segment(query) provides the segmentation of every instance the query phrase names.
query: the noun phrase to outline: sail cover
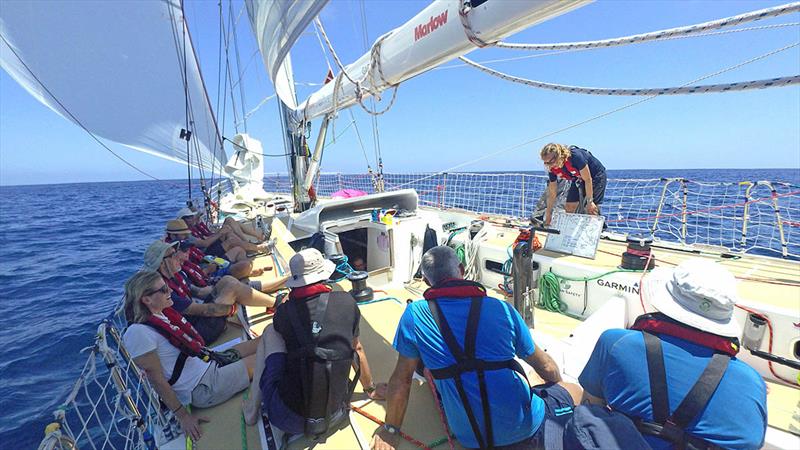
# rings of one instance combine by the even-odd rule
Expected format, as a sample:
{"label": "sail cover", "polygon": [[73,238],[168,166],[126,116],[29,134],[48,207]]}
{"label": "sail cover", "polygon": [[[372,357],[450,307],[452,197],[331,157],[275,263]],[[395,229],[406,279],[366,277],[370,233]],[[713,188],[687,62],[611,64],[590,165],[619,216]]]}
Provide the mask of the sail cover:
{"label": "sail cover", "polygon": [[261,52],[266,69],[275,87],[277,95],[286,106],[294,110],[297,106],[291,75],[291,68],[287,58],[290,49],[304,30],[329,0],[305,0],[301,1],[287,0],[245,0],[249,18]]}
{"label": "sail cover", "polygon": [[[186,164],[187,158],[187,141],[181,138],[181,130],[187,128],[187,96],[189,108],[189,129],[192,133],[188,150],[192,166],[219,171],[226,158],[184,21],[180,0],[141,1],[137,0],[83,0],[74,2],[6,1],[0,10],[0,66],[39,101],[94,134],[138,150]],[[184,58],[186,63],[186,83],[184,83]]]}

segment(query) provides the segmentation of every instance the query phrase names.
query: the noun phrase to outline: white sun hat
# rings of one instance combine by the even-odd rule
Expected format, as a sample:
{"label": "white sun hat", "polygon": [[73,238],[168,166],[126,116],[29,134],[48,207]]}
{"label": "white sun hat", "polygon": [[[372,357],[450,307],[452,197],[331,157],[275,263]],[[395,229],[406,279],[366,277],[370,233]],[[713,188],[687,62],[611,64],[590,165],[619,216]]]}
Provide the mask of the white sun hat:
{"label": "white sun hat", "polygon": [[335,270],[336,266],[332,261],[325,259],[317,249],[309,248],[296,253],[289,261],[289,266],[291,273],[291,277],[285,283],[287,287],[293,288],[305,286],[328,279]]}
{"label": "white sun hat", "polygon": [[656,269],[643,282],[644,294],[654,308],[673,319],[690,326],[717,335],[727,337],[738,337],[742,330],[733,315],[735,304],[739,301],[736,289],[737,281],[730,272],[719,264],[706,260],[697,258],[684,261],[671,271],[667,269]]}

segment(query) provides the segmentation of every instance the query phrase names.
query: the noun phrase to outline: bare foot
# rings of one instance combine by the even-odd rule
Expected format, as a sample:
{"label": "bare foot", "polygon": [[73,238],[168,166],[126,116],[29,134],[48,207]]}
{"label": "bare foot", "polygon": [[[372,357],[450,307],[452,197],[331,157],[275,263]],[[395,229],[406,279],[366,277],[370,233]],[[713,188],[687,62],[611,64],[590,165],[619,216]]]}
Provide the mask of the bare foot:
{"label": "bare foot", "polygon": [[260,409],[260,405],[254,405],[252,399],[248,398],[242,400],[242,409],[244,417],[245,422],[249,425],[255,425],[257,422],[261,412]]}

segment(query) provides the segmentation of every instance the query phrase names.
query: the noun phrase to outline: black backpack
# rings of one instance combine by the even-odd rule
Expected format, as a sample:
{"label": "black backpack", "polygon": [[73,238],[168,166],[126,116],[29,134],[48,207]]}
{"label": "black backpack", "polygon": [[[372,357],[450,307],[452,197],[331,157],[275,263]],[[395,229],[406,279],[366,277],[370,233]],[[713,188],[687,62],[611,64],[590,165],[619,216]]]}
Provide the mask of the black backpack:
{"label": "black backpack", "polygon": [[[328,310],[329,293],[321,294],[314,311],[309,311],[310,320],[304,321],[301,317],[301,308],[306,308],[306,301],[291,300],[284,305],[284,309],[288,315],[288,323],[299,347],[291,349],[287,341],[287,365],[296,362],[300,370],[300,382],[302,394],[302,411],[297,411],[305,418],[304,435],[308,438],[323,442],[326,434],[348,416],[350,399],[360,375],[360,368],[358,356],[352,346],[353,334],[346,335],[333,333],[326,329],[326,323],[329,319]],[[329,348],[337,342],[341,345],[346,341],[346,350]],[[357,367],[354,380],[349,380],[351,364]]]}

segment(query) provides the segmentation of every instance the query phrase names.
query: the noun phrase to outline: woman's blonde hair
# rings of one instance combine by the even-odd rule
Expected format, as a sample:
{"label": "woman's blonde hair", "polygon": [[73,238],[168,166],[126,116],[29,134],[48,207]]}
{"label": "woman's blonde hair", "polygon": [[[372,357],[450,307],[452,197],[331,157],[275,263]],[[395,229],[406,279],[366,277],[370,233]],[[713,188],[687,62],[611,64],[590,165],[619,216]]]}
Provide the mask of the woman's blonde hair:
{"label": "woman's blonde hair", "polygon": [[145,294],[161,277],[160,273],[153,271],[140,271],[133,275],[125,284],[125,295],[124,312],[126,320],[130,323],[143,323],[147,321],[151,315],[150,310],[142,303],[141,299]]}
{"label": "woman's blonde hair", "polygon": [[568,146],[556,143],[548,143],[541,149],[540,153],[540,157],[544,160],[550,155],[557,154],[557,161],[565,161],[571,156],[571,152]]}

